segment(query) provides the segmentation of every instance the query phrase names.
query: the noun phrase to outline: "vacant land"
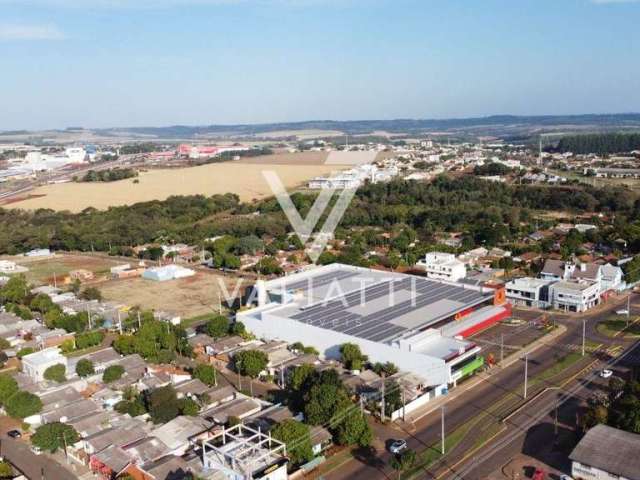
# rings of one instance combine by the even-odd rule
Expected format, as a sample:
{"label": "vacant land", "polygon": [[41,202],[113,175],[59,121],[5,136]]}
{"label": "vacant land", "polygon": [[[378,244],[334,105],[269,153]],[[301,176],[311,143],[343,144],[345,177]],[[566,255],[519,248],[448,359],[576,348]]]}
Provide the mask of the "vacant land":
{"label": "vacant land", "polygon": [[221,285],[225,285],[229,294],[233,293],[236,279],[231,277],[226,277],[215,273],[198,271],[196,275],[187,278],[163,282],[157,282],[140,278],[120,280],[114,280],[100,284],[99,288],[106,300],[112,300],[132,306],[139,306],[145,309],[174,312],[186,318],[219,311],[219,293],[223,303],[225,296],[224,290],[221,291]]}
{"label": "vacant land", "polygon": [[124,262],[117,260],[94,256],[77,254],[56,254],[55,256],[43,258],[11,257],[5,257],[29,269],[25,274],[28,281],[35,285],[49,284],[53,285],[55,280],[60,285],[71,270],[82,269],[92,271],[97,277],[104,276],[108,276],[110,268]]}
{"label": "vacant land", "polygon": [[257,164],[244,161],[234,161],[188,168],[172,169],[161,169],[142,172],[136,180],[129,179],[105,184],[93,183],[65,183],[40,187],[31,192],[32,198],[11,203],[9,207],[29,209],[48,208],[55,210],[68,210],[72,212],[79,212],[90,206],[99,209],[153,200],[162,200],[173,195],[186,195],[201,194],[209,196],[215,194],[236,193],[244,202],[267,197],[273,194],[263,176],[263,171],[268,170],[275,171],[286,188],[293,189],[304,184],[311,178],[331,173],[344,167],[333,165],[324,165],[322,155],[313,155],[309,159],[295,155],[291,158],[287,155],[281,156],[280,163],[264,163],[265,159]]}

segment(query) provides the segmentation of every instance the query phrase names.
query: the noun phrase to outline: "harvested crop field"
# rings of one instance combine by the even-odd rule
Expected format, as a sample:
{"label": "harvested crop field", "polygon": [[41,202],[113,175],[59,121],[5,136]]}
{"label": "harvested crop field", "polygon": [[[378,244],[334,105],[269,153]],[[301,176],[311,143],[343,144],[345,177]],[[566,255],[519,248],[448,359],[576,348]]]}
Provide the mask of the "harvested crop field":
{"label": "harvested crop field", "polygon": [[[175,312],[184,318],[188,318],[218,311],[218,294],[220,290],[220,282],[227,286],[227,292],[233,293],[236,279],[209,272],[198,271],[195,276],[163,282],[157,282],[140,278],[117,280],[102,283],[99,287],[105,299],[119,302],[132,306],[140,306],[144,309]],[[221,294],[224,302],[224,293]]]}
{"label": "harvested crop field", "polygon": [[42,186],[31,192],[32,197],[11,203],[11,208],[35,209],[42,208],[79,212],[89,207],[105,209],[111,206],[127,205],[152,200],[162,200],[173,195],[186,195],[201,194],[209,196],[214,194],[235,193],[244,201],[264,198],[273,195],[262,173],[265,170],[275,171],[286,188],[293,189],[302,185],[311,178],[329,174],[342,167],[334,165],[325,165],[321,163],[305,164],[270,164],[262,163],[258,165],[234,161],[188,168],[172,169],[160,169],[141,172],[136,183],[131,179],[106,183],[68,183]]}

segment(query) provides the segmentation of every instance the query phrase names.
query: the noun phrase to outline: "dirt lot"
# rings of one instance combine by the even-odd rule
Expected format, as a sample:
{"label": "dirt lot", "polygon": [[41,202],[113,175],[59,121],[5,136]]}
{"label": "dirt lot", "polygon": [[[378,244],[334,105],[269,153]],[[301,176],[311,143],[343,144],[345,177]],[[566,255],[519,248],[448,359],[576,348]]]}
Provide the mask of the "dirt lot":
{"label": "dirt lot", "polygon": [[28,281],[37,285],[54,283],[54,273],[58,282],[62,283],[63,279],[70,271],[78,269],[85,269],[93,272],[98,277],[108,274],[111,267],[123,263],[119,260],[76,254],[57,254],[53,257],[39,258],[11,257],[2,257],[14,261],[20,265],[27,267],[29,271],[25,273]]}
{"label": "dirt lot", "polygon": [[[138,305],[145,309],[161,310],[174,312],[186,318],[214,312],[218,309],[218,294],[220,290],[220,285],[227,285],[227,291],[232,294],[235,284],[235,278],[227,277],[211,272],[198,271],[196,275],[188,278],[163,282],[157,282],[140,278],[120,280],[114,280],[100,284],[100,289],[105,299],[121,302],[133,306]],[[224,302],[224,293],[220,294]]]}
{"label": "dirt lot", "polygon": [[10,203],[11,208],[21,208],[28,209],[47,208],[77,212],[89,207],[104,209],[112,206],[125,205],[157,199],[161,200],[173,195],[212,194],[237,193],[244,202],[271,196],[272,192],[263,175],[263,170],[271,170],[276,172],[286,188],[293,189],[305,184],[310,178],[326,175],[347,167],[336,165],[323,165],[327,153],[319,152],[306,152],[298,154],[280,154],[250,159],[177,169],[155,169],[141,172],[136,183],[131,179],[106,183],[77,183],[73,182],[42,186],[30,192],[30,198]]}

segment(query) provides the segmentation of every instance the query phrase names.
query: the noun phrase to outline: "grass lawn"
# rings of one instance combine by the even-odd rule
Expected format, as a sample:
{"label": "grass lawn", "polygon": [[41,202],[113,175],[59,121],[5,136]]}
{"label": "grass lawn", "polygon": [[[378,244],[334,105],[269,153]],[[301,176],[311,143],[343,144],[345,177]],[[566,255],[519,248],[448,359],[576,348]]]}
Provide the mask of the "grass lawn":
{"label": "grass lawn", "polygon": [[627,329],[627,321],[626,317],[620,316],[615,316],[601,322],[597,325],[597,331],[602,334],[609,337],[613,337],[617,335],[624,335],[625,337],[640,336],[640,323],[637,323],[638,318],[633,319],[629,322],[629,326]]}

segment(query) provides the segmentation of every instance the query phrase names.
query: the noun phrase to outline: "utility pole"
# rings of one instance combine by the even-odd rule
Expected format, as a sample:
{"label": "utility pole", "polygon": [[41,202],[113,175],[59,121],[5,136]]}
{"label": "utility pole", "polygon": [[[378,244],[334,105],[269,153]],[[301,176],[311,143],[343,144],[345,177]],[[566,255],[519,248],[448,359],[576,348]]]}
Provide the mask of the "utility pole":
{"label": "utility pole", "polygon": [[364,400],[363,396],[360,396],[359,399],[359,404],[361,413],[364,414]]}
{"label": "utility pole", "polygon": [[554,426],[554,434],[557,438],[558,432],[558,417],[559,401],[557,401],[555,407]]}
{"label": "utility pole", "polygon": [[627,298],[627,309],[626,313],[627,319],[627,328],[629,327],[630,315],[630,294]]}
{"label": "utility pole", "polygon": [[382,376],[382,385],[381,406],[381,410],[380,414],[381,418],[381,422],[384,423],[385,417],[385,385],[386,387],[385,375],[383,371]]}
{"label": "utility pole", "polygon": [[140,331],[141,327],[141,319],[140,310],[137,311],[138,328]]}
{"label": "utility pole", "polygon": [[121,316],[121,312],[119,308],[117,311],[118,316],[119,332],[121,336],[123,333],[122,323]]}
{"label": "utility pole", "polygon": [[586,319],[582,319],[583,326],[582,333],[582,355],[584,358],[585,354],[585,350],[586,334]]}
{"label": "utility pole", "polygon": [[441,454],[444,455],[445,453],[445,406],[442,406],[441,409]]}
{"label": "utility pole", "polygon": [[502,365],[504,358],[504,333],[501,333],[501,337],[500,354],[500,363],[502,367]]}
{"label": "utility pole", "polygon": [[402,412],[403,422],[407,420],[405,418],[406,412],[405,406],[406,404],[406,396],[404,388],[403,387],[401,391],[402,397]]}
{"label": "utility pole", "polygon": [[90,331],[92,328],[91,315],[90,304],[87,304],[88,323]]}
{"label": "utility pole", "polygon": [[525,353],[525,358],[524,356],[525,361],[524,380],[524,399],[528,398],[527,397],[528,381],[528,353]]}

